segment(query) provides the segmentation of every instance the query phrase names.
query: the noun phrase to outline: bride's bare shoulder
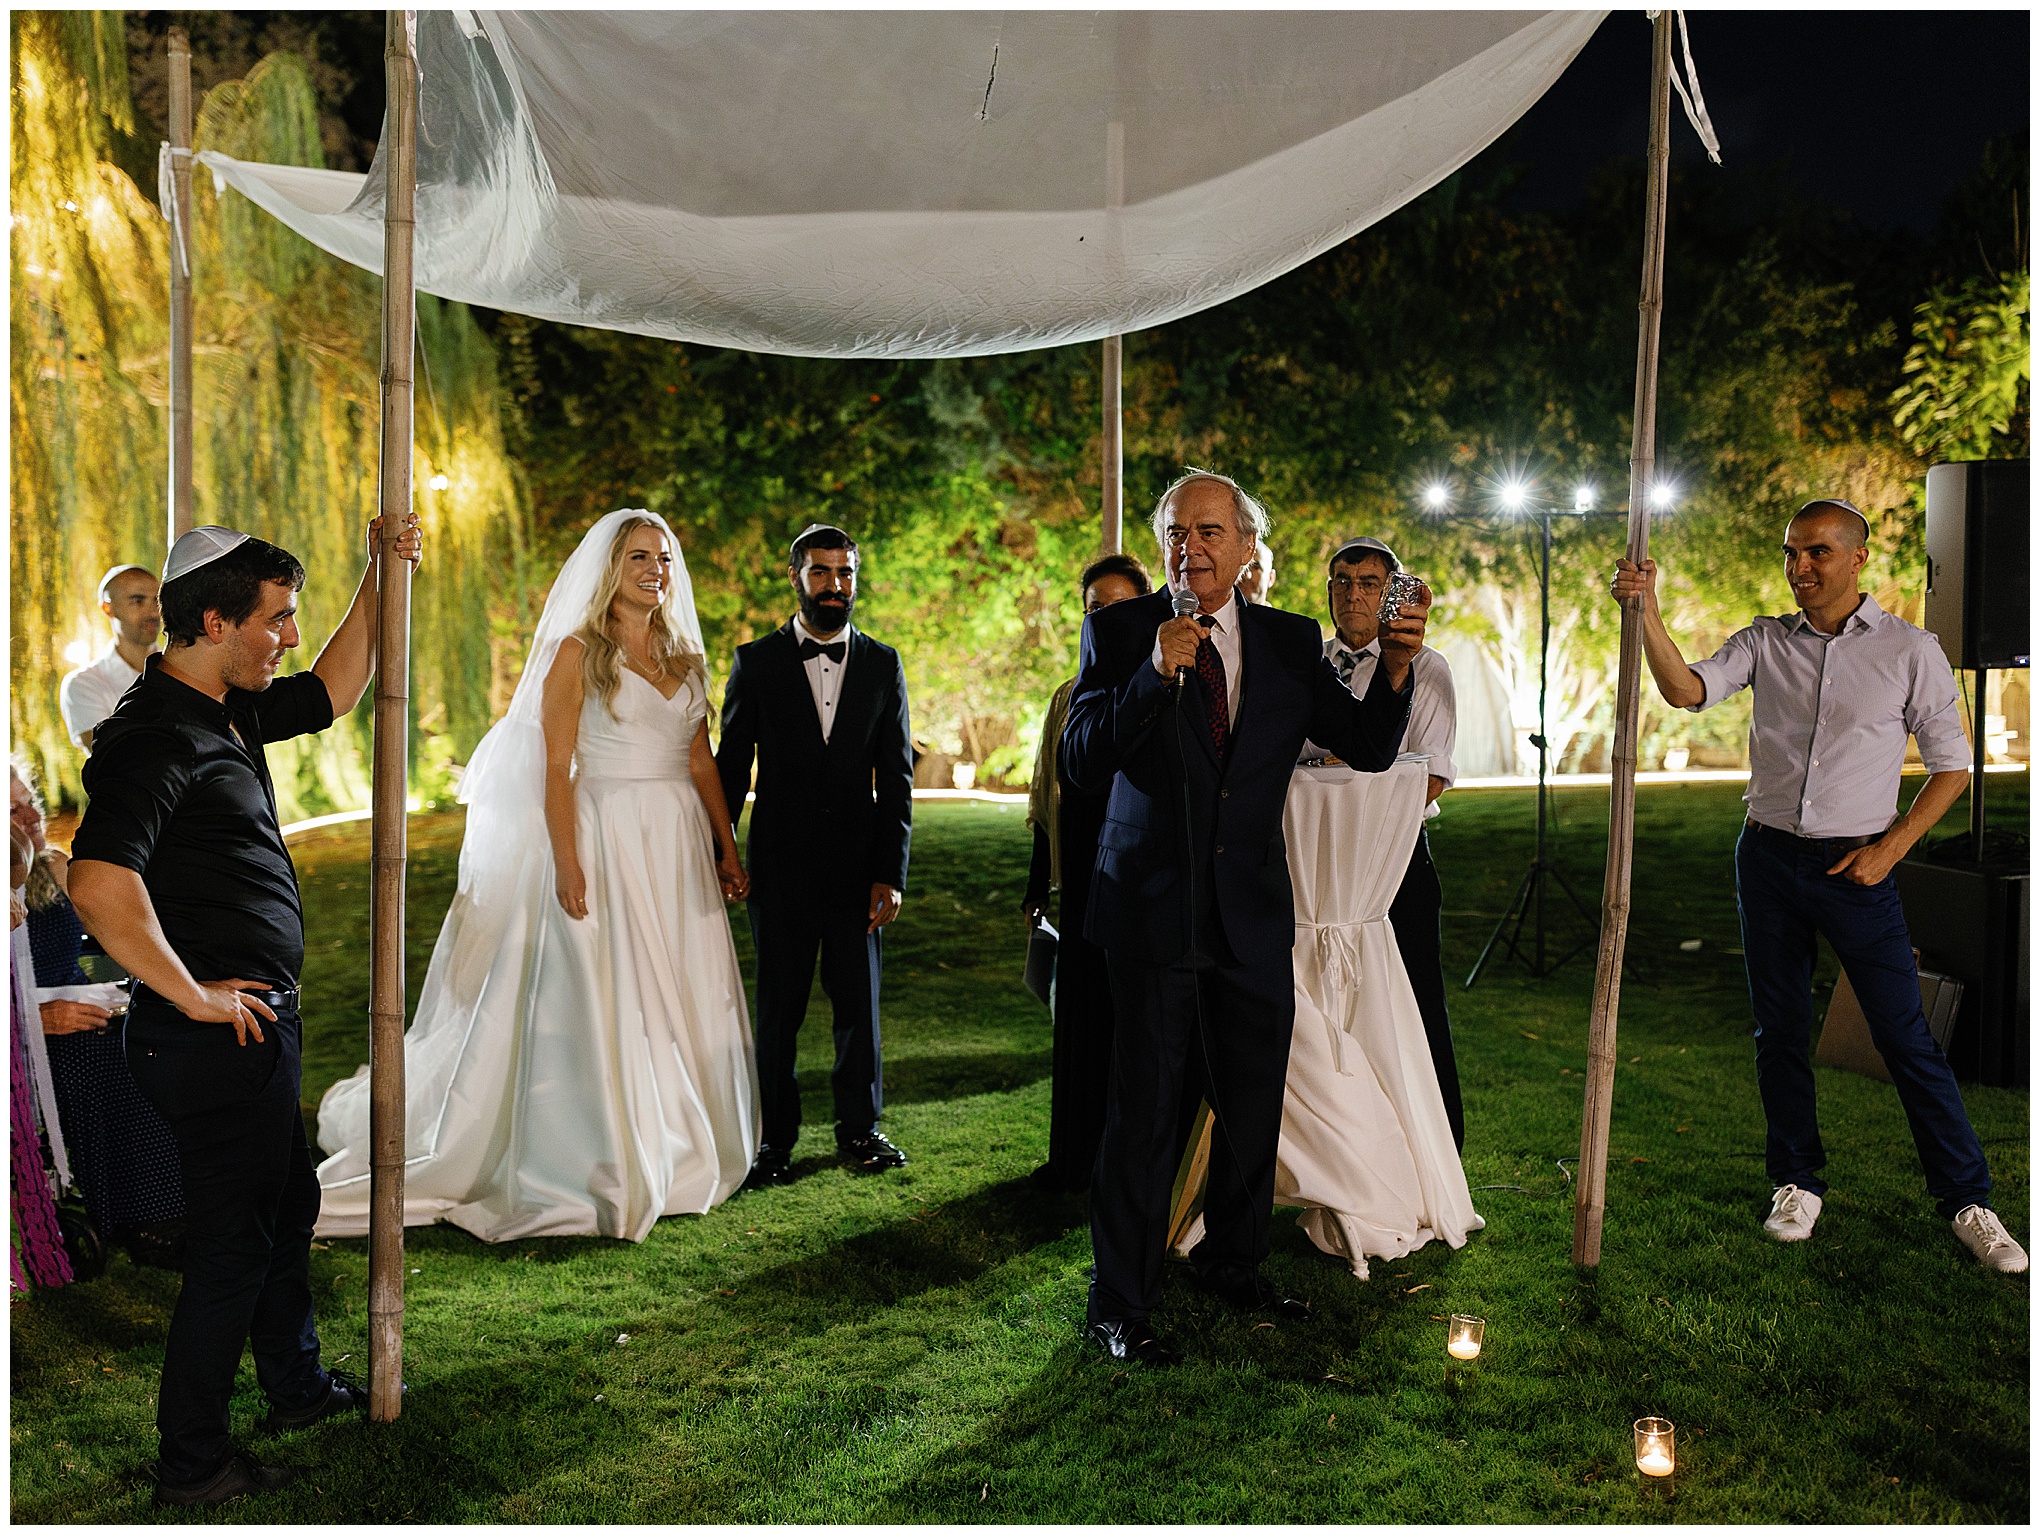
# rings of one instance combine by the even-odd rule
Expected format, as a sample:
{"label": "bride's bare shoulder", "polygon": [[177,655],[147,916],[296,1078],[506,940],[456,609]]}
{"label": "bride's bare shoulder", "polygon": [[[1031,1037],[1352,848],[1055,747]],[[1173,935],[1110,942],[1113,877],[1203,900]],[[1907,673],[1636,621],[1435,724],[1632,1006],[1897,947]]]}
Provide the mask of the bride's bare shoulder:
{"label": "bride's bare shoulder", "polygon": [[563,686],[577,685],[580,681],[586,645],[578,636],[568,636],[561,641],[546,674],[545,684],[548,694]]}

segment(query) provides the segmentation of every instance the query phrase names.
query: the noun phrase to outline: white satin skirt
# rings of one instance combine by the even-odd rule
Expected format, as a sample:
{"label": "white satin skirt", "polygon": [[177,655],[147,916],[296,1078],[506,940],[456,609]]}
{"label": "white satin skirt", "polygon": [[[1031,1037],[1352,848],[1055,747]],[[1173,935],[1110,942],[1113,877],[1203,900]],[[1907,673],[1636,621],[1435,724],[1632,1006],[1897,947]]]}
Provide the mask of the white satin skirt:
{"label": "white satin skirt", "polygon": [[[543,844],[522,848],[511,873],[458,893],[441,930],[406,1047],[406,1224],[448,1221],[489,1242],[567,1234],[643,1239],[660,1216],[708,1211],[740,1187],[758,1148],[760,1098],[746,1001],[713,858],[713,834],[691,778],[582,778],[577,785],[577,846],[588,886],[589,916],[570,920],[554,896],[550,852]],[[326,1093],[319,1115],[321,1235],[364,1235],[369,1206],[367,1066]]]}

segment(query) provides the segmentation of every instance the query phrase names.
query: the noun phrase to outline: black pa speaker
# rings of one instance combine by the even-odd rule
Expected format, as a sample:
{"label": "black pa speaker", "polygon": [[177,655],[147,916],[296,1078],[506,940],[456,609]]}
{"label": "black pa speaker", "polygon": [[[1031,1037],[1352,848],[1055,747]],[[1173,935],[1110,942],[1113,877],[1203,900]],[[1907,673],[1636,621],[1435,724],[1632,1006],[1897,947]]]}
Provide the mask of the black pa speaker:
{"label": "black pa speaker", "polygon": [[1934,465],[1927,472],[1926,546],[1928,562],[1925,627],[1937,636],[1952,666],[1963,670],[2028,668],[2029,460],[1993,460]]}

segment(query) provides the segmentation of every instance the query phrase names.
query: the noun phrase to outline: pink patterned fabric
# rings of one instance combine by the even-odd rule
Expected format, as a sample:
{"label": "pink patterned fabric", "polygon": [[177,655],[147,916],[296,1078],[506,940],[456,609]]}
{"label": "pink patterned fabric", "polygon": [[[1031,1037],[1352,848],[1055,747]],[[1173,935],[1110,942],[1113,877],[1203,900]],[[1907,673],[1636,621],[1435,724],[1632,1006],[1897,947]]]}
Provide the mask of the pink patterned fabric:
{"label": "pink patterned fabric", "polygon": [[74,1276],[63,1245],[35,1118],[32,1077],[23,1033],[25,1025],[17,989],[10,987],[10,1081],[13,1237],[11,1279],[15,1288],[26,1291],[32,1283],[51,1288],[71,1282]]}

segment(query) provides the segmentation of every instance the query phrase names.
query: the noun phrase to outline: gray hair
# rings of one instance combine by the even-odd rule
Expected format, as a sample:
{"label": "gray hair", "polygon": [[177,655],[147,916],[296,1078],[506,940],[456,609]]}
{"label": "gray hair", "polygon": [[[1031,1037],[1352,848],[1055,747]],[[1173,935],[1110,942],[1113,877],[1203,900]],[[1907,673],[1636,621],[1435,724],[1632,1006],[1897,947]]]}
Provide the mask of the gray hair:
{"label": "gray hair", "polygon": [[1271,524],[1269,515],[1264,506],[1229,476],[1189,466],[1160,496],[1151,515],[1151,528],[1159,546],[1166,549],[1165,515],[1172,497],[1185,487],[1196,482],[1208,481],[1224,485],[1232,495],[1237,532],[1250,544],[1264,543]]}

